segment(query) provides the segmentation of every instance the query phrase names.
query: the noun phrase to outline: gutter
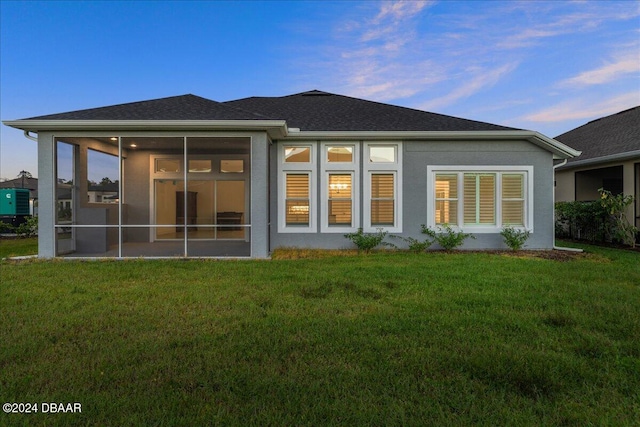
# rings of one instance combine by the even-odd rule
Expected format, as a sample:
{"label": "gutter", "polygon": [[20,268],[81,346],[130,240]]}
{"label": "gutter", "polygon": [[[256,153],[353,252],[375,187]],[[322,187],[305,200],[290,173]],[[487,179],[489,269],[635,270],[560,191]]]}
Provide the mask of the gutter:
{"label": "gutter", "polygon": [[[555,206],[555,184],[554,184],[552,193],[553,213],[552,217],[553,223],[554,240],[553,249],[556,250],[574,252],[582,253],[583,251],[582,249],[565,247],[555,246],[555,211],[556,213]],[[553,171],[552,178],[555,182],[555,175],[556,169],[563,166],[567,163],[568,159],[564,159],[562,162],[557,165],[553,166]]]}
{"label": "gutter", "polygon": [[33,141],[38,142],[38,141],[37,137],[34,137],[29,134],[30,131],[28,130],[24,130],[23,133],[25,137]]}
{"label": "gutter", "polygon": [[563,166],[562,170],[569,170],[573,168],[576,168],[588,166],[595,164],[616,162],[619,161],[624,161],[640,157],[640,149],[631,151],[603,156],[588,159],[573,161],[569,165]]}

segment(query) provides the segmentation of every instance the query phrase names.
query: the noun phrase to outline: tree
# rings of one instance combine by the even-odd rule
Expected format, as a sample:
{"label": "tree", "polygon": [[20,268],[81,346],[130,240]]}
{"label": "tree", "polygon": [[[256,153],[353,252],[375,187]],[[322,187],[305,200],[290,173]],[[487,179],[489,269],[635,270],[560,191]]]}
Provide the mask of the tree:
{"label": "tree", "polygon": [[31,173],[25,170],[19,171],[18,178],[21,178],[21,188],[25,188],[25,184],[24,182],[26,177],[28,179],[33,178],[33,177]]}
{"label": "tree", "polygon": [[109,177],[105,177],[101,179],[100,185],[107,185],[113,183],[110,179]]}

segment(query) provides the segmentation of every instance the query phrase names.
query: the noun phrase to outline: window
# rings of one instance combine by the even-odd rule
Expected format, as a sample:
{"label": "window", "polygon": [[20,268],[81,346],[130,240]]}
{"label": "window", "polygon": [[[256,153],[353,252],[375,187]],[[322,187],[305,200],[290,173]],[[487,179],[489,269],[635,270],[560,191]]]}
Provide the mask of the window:
{"label": "window", "polygon": [[155,170],[156,173],[167,173],[171,172],[175,173],[180,172],[181,168],[180,169],[181,160],[177,159],[156,159]]}
{"label": "window", "polygon": [[285,233],[317,232],[316,196],[317,192],[315,188],[317,184],[314,148],[313,145],[295,144],[297,145],[283,145],[278,148],[278,186],[279,190],[278,211],[278,231]]}
{"label": "window", "polygon": [[329,227],[335,226],[352,227],[353,223],[352,208],[352,195],[353,191],[351,174],[329,174],[328,203],[328,223]]}
{"label": "window", "polygon": [[119,163],[118,156],[87,148],[87,175],[88,179],[87,188],[87,199],[89,203],[118,203],[119,195]]}
{"label": "window", "polygon": [[321,144],[321,192],[320,196],[321,218],[321,231],[327,233],[340,233],[355,232],[359,226],[360,216],[359,198],[360,194],[360,184],[358,159],[359,155],[359,145],[353,143],[327,142]]}
{"label": "window", "polygon": [[210,173],[212,170],[212,165],[211,160],[206,159],[204,160],[188,160],[188,171],[191,173]]}
{"label": "window", "polygon": [[371,205],[370,209],[371,215],[371,224],[373,227],[386,226],[393,226],[395,222],[394,219],[395,192],[394,179],[394,174],[386,173],[375,173],[371,175]]}
{"label": "window", "polygon": [[524,219],[525,215],[524,206],[525,208],[524,189],[524,174],[502,174],[502,221],[503,225],[521,226],[525,225]]}
{"label": "window", "polygon": [[353,159],[354,146],[327,146],[326,150],[327,156],[326,158],[328,163],[345,163],[343,162],[352,163]]}
{"label": "window", "polygon": [[304,174],[294,173],[286,173],[286,226],[294,226],[298,225],[309,226],[310,223],[309,218],[310,196],[309,185],[310,181],[308,172]]}
{"label": "window", "polygon": [[369,146],[369,162],[374,163],[394,163],[396,158],[396,146]]}
{"label": "window", "polygon": [[457,190],[457,180],[458,176],[454,174],[436,174],[435,191],[435,224],[444,224],[457,225],[457,207],[458,203]]}
{"label": "window", "polygon": [[220,160],[220,173],[244,173],[244,161],[241,159],[237,160]]}
{"label": "window", "polygon": [[464,225],[495,225],[495,174],[464,173],[464,180]]}
{"label": "window", "polygon": [[309,163],[311,160],[311,147],[285,147],[285,153],[284,158],[286,163]]}
{"label": "window", "polygon": [[427,218],[429,226],[444,224],[456,225],[467,231],[483,233],[495,233],[507,225],[526,228],[532,231],[533,219],[533,184],[532,180],[533,170],[532,166],[472,167],[457,167],[436,166],[428,168],[428,206],[430,206]]}
{"label": "window", "polygon": [[379,227],[390,232],[402,232],[402,226],[401,222],[402,216],[402,172],[401,143],[365,143],[365,163],[364,184],[365,194],[363,203],[364,213],[364,232],[375,232]]}

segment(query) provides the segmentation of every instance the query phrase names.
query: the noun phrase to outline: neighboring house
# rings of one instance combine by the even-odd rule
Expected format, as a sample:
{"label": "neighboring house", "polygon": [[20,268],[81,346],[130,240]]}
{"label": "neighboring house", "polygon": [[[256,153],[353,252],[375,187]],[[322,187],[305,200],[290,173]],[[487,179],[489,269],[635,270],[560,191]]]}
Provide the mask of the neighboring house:
{"label": "neighboring house", "polygon": [[[40,226],[39,257],[52,257],[60,255],[85,256],[147,257],[182,256],[197,257],[234,256],[265,258],[277,247],[346,248],[352,245],[343,235],[359,229],[372,233],[381,228],[399,236],[421,238],[420,227],[447,223],[478,237],[465,243],[464,249],[505,248],[500,232],[505,224],[532,231],[528,249],[551,249],[554,243],[553,198],[553,160],[572,158],[580,152],[538,133],[353,98],[314,90],[282,97],[253,97],[220,103],[192,95],[187,95],[3,122],[10,126],[37,134],[39,157]],[[119,170],[119,201],[110,205],[88,202],[88,159],[95,150]],[[56,179],[82,183],[73,189],[72,208],[61,221],[53,206],[57,190]]]}
{"label": "neighboring house", "polygon": [[112,183],[100,184],[89,184],[87,194],[89,203],[118,203],[118,193],[119,187],[118,183],[110,182]]}
{"label": "neighboring house", "polygon": [[0,182],[0,188],[22,188],[29,189],[29,202],[30,214],[37,216],[38,183],[38,179],[36,178],[20,177],[18,178]]}
{"label": "neighboring house", "polygon": [[635,202],[627,212],[627,218],[640,228],[640,106],[598,119],[558,136],[554,139],[582,151],[580,157],[568,159],[567,164],[556,169],[556,201],[590,201],[599,199],[598,189],[603,188],[614,193],[634,196]]}

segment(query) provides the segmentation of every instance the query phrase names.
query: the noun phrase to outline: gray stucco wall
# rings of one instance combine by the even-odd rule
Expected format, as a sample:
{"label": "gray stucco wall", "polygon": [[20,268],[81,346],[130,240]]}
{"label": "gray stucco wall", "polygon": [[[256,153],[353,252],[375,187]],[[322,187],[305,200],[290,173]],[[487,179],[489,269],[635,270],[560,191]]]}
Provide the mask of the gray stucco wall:
{"label": "gray stucco wall", "polygon": [[55,191],[55,179],[54,158],[55,154],[53,136],[51,132],[38,132],[38,206],[38,256],[41,258],[52,258],[56,256],[55,241],[55,232],[54,225],[56,216]]}
{"label": "gray stucco wall", "polygon": [[[403,208],[402,233],[392,233],[404,237],[425,238],[420,232],[420,225],[427,223],[427,166],[443,165],[450,166],[532,166],[534,183],[533,206],[534,204],[533,232],[526,244],[526,249],[551,249],[554,243],[553,226],[553,162],[551,153],[527,141],[498,141],[494,142],[482,141],[406,141],[402,143],[403,155],[403,173],[402,192]],[[326,248],[351,248],[355,247],[340,233],[320,233],[318,228],[318,233],[278,233],[276,217],[279,215],[277,197],[271,197],[270,203],[271,215],[271,250],[281,247]],[[477,234],[475,240],[468,239],[461,249],[501,249],[506,248],[499,232],[488,234]],[[273,195],[277,195],[277,180],[278,176],[277,153],[278,145],[274,144],[271,149],[271,179],[270,190]],[[360,188],[360,200],[355,203],[363,204],[364,190]],[[360,167],[361,187],[364,183],[362,166]],[[358,224],[363,225],[362,209]],[[316,203],[319,219],[320,215],[320,203]]]}

